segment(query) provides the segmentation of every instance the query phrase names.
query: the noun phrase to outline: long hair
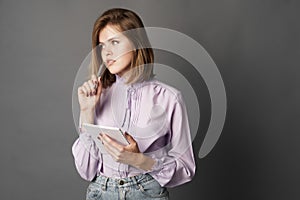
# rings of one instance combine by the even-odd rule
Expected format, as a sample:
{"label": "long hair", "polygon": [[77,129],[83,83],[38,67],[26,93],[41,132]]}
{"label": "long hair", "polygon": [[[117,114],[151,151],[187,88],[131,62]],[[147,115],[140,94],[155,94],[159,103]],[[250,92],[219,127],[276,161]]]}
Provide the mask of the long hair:
{"label": "long hair", "polygon": [[[92,34],[92,61],[90,67],[90,76],[93,74],[97,74],[100,69],[100,66],[104,64],[102,59],[99,44],[99,34],[107,25],[111,25],[119,31],[124,33],[125,36],[131,41],[134,46],[133,54],[133,58],[131,62],[130,70],[130,74],[126,79],[126,84],[134,83],[143,80],[147,80],[153,76],[153,70],[154,54],[149,41],[142,21],[138,15],[132,11],[126,9],[120,8],[114,8],[106,11],[95,21]],[[115,75],[110,73],[106,67],[102,67],[101,77],[101,81],[104,88],[110,87],[114,83],[116,79]]]}

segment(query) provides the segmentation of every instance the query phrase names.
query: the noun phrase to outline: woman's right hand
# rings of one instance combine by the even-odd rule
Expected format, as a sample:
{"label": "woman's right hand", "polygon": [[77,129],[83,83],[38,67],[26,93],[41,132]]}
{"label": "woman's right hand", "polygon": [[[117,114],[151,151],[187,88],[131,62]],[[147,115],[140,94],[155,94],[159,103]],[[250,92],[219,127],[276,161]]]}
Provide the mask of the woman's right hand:
{"label": "woman's right hand", "polygon": [[78,88],[78,98],[80,106],[80,111],[90,111],[94,110],[96,106],[100,99],[100,97],[102,90],[102,86],[101,81],[99,76],[98,78],[94,75],[92,75],[91,79],[83,83],[83,85]]}

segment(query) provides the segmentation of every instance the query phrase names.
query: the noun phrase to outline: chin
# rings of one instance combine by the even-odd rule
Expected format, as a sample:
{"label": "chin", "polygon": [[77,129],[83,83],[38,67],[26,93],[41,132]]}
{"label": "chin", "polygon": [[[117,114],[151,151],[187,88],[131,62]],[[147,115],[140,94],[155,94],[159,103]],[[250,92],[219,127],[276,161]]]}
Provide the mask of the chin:
{"label": "chin", "polygon": [[109,70],[110,73],[116,75],[120,73],[119,71],[113,70]]}
{"label": "chin", "polygon": [[118,68],[120,67],[117,66],[111,66],[107,68],[109,69],[107,70],[109,70],[111,74],[118,74],[122,72],[124,70]]}
{"label": "chin", "polygon": [[116,73],[116,69],[115,71],[114,69],[111,65],[110,67],[107,67],[107,68],[111,74],[115,74]]}

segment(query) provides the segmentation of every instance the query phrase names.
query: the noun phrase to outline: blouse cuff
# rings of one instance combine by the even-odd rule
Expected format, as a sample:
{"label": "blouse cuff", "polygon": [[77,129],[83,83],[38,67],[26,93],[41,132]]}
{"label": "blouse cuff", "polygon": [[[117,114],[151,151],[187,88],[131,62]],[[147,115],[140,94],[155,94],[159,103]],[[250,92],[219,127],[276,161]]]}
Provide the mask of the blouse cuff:
{"label": "blouse cuff", "polygon": [[93,158],[98,160],[99,159],[98,157],[98,153],[97,149],[95,149],[94,141],[93,141],[91,136],[90,134],[86,132],[81,132],[79,136],[79,140],[82,144],[86,151],[90,153],[90,154]]}
{"label": "blouse cuff", "polygon": [[155,162],[151,169],[146,171],[146,173],[157,171],[160,171],[163,167],[163,160],[159,158],[158,158],[153,154],[149,154],[151,155],[147,155],[152,158]]}

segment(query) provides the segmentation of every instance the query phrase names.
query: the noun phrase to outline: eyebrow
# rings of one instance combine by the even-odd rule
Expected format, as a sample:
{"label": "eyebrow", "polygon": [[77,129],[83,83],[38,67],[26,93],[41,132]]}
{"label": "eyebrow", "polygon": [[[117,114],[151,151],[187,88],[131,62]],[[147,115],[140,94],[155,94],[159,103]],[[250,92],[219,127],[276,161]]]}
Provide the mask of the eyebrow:
{"label": "eyebrow", "polygon": [[[113,37],[111,38],[106,41],[110,41],[115,39],[119,39],[119,37]],[[102,44],[104,43],[99,41],[100,44]]]}

